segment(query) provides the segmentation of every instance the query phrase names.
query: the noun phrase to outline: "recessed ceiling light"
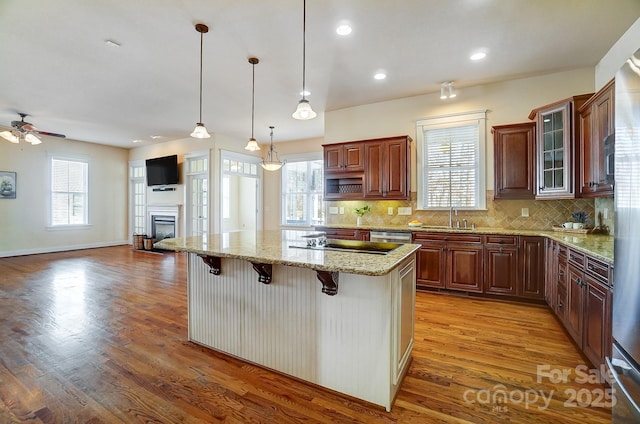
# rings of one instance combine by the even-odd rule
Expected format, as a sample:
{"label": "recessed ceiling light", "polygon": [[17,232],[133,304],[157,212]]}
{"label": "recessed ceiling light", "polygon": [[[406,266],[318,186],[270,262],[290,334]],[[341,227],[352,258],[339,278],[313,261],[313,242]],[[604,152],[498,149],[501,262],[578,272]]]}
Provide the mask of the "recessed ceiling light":
{"label": "recessed ceiling light", "polygon": [[141,143],[145,141],[143,140],[137,139],[132,141],[134,143]]}
{"label": "recessed ceiling light", "polygon": [[160,139],[164,137],[160,135],[151,135],[150,138],[156,140],[156,139]]}
{"label": "recessed ceiling light", "polygon": [[381,72],[374,74],[374,79],[378,80],[382,80],[386,78],[388,76],[385,73]]}
{"label": "recessed ceiling light", "polygon": [[486,53],[484,52],[475,52],[477,53],[473,53],[470,57],[470,59],[474,61],[478,61],[483,59],[486,57]]}
{"label": "recessed ceiling light", "polygon": [[340,24],[336,29],[336,33],[339,35],[344,36],[349,35],[352,31],[352,27],[347,24]]}
{"label": "recessed ceiling light", "polygon": [[111,47],[119,47],[122,45],[115,41],[108,39],[106,41],[105,39],[105,44],[106,44]]}
{"label": "recessed ceiling light", "polygon": [[306,90],[305,91],[301,91],[299,94],[306,97],[307,96],[309,96],[311,94],[310,91]]}

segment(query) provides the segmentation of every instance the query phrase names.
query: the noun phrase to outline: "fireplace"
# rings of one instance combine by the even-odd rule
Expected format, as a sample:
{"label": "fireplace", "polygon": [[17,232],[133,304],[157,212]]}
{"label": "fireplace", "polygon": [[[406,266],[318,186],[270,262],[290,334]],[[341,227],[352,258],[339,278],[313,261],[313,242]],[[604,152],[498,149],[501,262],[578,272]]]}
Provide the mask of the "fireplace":
{"label": "fireplace", "polygon": [[151,215],[151,237],[157,241],[162,240],[166,238],[175,238],[176,230],[176,220],[174,216],[158,215]]}
{"label": "fireplace", "polygon": [[180,237],[180,205],[148,205],[147,210],[147,234],[152,238],[159,241],[165,238],[173,238]]}

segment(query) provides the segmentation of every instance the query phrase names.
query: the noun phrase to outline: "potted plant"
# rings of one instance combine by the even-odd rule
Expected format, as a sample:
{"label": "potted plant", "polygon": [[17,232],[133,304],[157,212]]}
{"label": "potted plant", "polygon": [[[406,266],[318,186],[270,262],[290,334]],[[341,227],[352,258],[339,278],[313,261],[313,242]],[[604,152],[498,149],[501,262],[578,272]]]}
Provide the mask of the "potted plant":
{"label": "potted plant", "polygon": [[571,216],[574,222],[573,227],[575,229],[580,229],[585,227],[585,223],[587,222],[587,213],[583,211],[574,211]]}
{"label": "potted plant", "polygon": [[360,226],[362,222],[362,218],[366,213],[371,211],[371,209],[369,205],[364,205],[366,206],[355,208],[354,209],[355,214],[356,212],[357,218],[357,226]]}

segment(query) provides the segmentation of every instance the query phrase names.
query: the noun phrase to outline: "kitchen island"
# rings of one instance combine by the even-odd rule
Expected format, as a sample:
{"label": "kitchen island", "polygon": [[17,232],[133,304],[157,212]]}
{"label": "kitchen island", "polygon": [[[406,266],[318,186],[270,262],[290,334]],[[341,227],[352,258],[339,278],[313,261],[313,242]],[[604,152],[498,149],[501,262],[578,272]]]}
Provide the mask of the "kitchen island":
{"label": "kitchen island", "polygon": [[415,253],[420,245],[404,244],[386,254],[356,253],[304,248],[310,232],[298,231],[264,231],[227,233],[198,237],[166,239],[155,244],[156,248],[188,252],[188,337],[191,341],[233,356],[347,395],[379,405],[389,411],[404,375],[409,367],[415,315]]}

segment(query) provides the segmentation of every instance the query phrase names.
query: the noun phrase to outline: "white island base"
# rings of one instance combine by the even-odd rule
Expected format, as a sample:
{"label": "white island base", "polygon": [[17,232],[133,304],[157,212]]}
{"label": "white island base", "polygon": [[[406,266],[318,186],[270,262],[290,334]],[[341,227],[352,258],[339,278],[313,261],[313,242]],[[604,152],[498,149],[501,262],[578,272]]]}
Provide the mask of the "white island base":
{"label": "white island base", "polygon": [[249,261],[222,257],[220,275],[212,275],[209,268],[197,254],[190,252],[188,270],[189,337],[191,341],[332,390],[379,405],[390,411],[396,393],[409,366],[413,342],[415,306],[415,253],[402,261],[388,275],[374,276],[339,273],[337,295],[326,295],[314,269],[273,264],[271,284],[262,284]]}

